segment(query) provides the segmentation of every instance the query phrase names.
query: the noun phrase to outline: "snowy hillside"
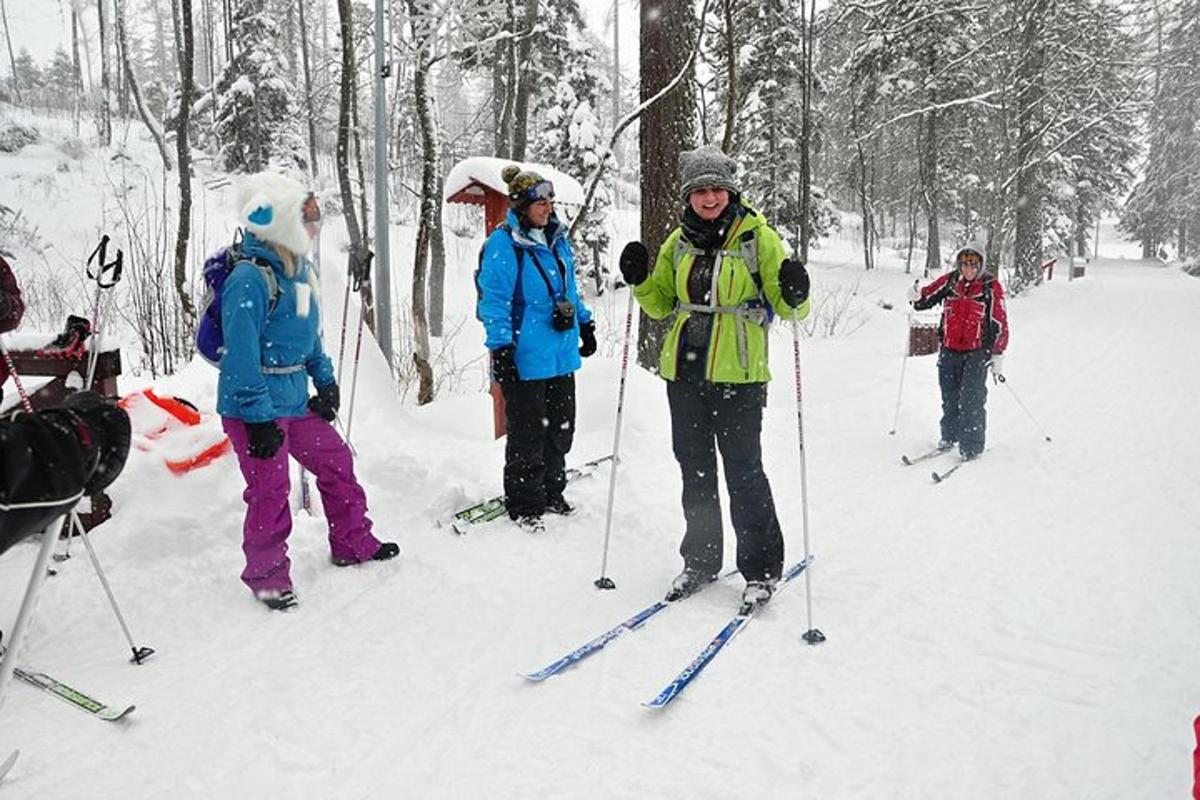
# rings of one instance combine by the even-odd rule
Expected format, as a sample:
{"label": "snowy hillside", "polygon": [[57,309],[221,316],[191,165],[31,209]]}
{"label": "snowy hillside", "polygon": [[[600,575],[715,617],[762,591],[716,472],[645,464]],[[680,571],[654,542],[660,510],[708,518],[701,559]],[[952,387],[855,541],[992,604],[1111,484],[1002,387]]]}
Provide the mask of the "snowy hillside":
{"label": "snowy hillside", "polygon": [[[829,642],[807,646],[803,585],[781,593],[668,710],[653,712],[640,707],[693,658],[735,611],[742,585],[736,578],[665,612],[569,671],[536,686],[517,677],[561,656],[659,598],[678,570],[682,517],[663,385],[640,368],[630,373],[609,572],[619,589],[597,592],[609,468],[567,490],[581,511],[535,538],[500,520],[459,538],[437,523],[462,506],[499,492],[504,442],[493,442],[481,368],[465,366],[458,387],[424,408],[394,397],[377,350],[364,357],[352,435],[377,532],[404,547],[398,561],[339,570],[329,563],[323,520],[298,515],[290,547],[300,608],[289,614],[268,613],[239,583],[242,480],[230,458],[177,478],[158,452],[135,452],[113,491],[115,518],[94,532],[95,545],[137,641],[159,651],[144,667],[129,666],[123,638],[79,544],[47,585],[21,662],[110,703],[137,703],[129,720],[107,725],[16,682],[0,712],[0,755],[22,749],[0,795],[17,798],[553,798],[795,797],[828,798],[1162,798],[1187,796],[1193,719],[1200,710],[1200,654],[1194,642],[1200,611],[1200,424],[1192,406],[1199,395],[1200,281],[1160,264],[1113,258],[1091,263],[1083,280],[1056,279],[1010,302],[1009,387],[990,386],[988,451],[940,486],[928,476],[955,456],[904,468],[898,457],[927,449],[936,437],[938,401],[933,357],[908,362],[897,434],[889,437],[906,332],[903,296],[912,279],[894,267],[862,273],[850,242],[833,242],[813,255],[814,303],[847,293],[849,333],[802,341],[814,620]],[[803,555],[791,333],[780,326],[772,334],[773,383],[764,428],[765,457],[793,563]],[[625,295],[597,299],[602,350],[579,373],[579,428],[572,463],[611,452]],[[476,239],[452,240],[447,310],[462,328],[451,348],[460,367],[480,355],[481,331],[470,316]],[[0,627],[13,620],[36,548],[32,541],[0,557]],[[216,371],[196,362],[155,387],[213,410]],[[323,282],[327,340],[337,342],[342,285],[335,268]],[[42,210],[45,236],[62,234],[73,215]],[[394,232],[400,287],[411,229]],[[60,184],[30,178],[7,203]],[[326,241],[327,263],[341,262],[332,225]],[[215,201],[207,219],[214,230],[229,219]],[[1016,398],[1054,440],[1047,444]],[[127,375],[123,392],[149,383]]]}

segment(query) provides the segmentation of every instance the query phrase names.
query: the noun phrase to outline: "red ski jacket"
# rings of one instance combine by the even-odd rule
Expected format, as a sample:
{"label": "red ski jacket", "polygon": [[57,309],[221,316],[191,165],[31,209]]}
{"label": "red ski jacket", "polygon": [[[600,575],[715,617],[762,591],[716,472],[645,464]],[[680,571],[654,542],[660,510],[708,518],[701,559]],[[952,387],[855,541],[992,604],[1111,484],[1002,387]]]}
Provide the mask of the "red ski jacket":
{"label": "red ski jacket", "polygon": [[943,347],[956,351],[969,351],[985,347],[993,355],[1003,354],[1008,342],[1009,332],[1002,286],[996,278],[981,269],[972,281],[968,281],[956,270],[941,276],[920,290],[920,298],[913,303],[914,309],[923,310],[941,303],[943,307],[940,332]]}
{"label": "red ski jacket", "polygon": [[[0,334],[14,329],[20,324],[25,308],[18,285],[9,265],[0,255]],[[8,376],[7,364],[0,358],[0,385],[4,384]]]}

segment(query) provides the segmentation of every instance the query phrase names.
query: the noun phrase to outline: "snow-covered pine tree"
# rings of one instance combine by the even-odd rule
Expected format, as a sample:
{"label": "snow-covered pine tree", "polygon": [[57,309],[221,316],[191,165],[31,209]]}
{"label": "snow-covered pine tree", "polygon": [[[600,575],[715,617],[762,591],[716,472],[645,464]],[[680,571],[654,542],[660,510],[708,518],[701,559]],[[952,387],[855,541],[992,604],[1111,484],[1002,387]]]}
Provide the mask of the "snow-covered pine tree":
{"label": "snow-covered pine tree", "polygon": [[[547,163],[583,182],[593,173],[607,144],[601,130],[602,98],[610,91],[609,78],[594,53],[603,46],[588,33],[576,0],[550,0],[551,9],[546,21],[548,30],[535,45],[532,57],[538,59],[535,107],[531,118],[532,160]],[[610,242],[607,213],[612,203],[611,170],[608,165],[581,227],[576,232],[576,259],[580,273],[593,279],[598,291],[603,289],[605,269],[600,254],[608,249]]]}
{"label": "snow-covered pine tree", "polygon": [[215,132],[218,145],[218,161],[225,169],[236,172],[255,172],[271,167],[303,170],[307,168],[306,148],[299,127],[300,120],[293,95],[294,89],[286,80],[287,64],[281,53],[278,25],[268,14],[266,0],[239,0],[234,13],[233,24],[235,43],[233,60],[226,63],[217,86],[218,108]]}
{"label": "snow-covered pine tree", "polygon": [[1166,253],[1164,245],[1173,245],[1177,257],[1184,258],[1197,249],[1191,242],[1200,226],[1200,133],[1197,126],[1200,106],[1200,83],[1196,79],[1200,49],[1200,0],[1179,0],[1157,4],[1146,24],[1152,49],[1150,57],[1153,86],[1145,117],[1145,127],[1149,144],[1142,175],[1122,210],[1121,231],[1142,242],[1143,256],[1148,258]]}

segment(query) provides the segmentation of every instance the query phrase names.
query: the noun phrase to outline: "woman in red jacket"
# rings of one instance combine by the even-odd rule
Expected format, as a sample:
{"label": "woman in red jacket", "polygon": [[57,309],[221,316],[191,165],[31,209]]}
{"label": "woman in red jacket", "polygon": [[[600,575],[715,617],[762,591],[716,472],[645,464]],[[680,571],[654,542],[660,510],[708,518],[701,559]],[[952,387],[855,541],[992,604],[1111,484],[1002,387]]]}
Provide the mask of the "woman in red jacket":
{"label": "woman in red jacket", "polygon": [[986,426],[986,377],[989,367],[996,380],[1003,380],[1002,362],[1009,335],[1003,290],[998,280],[984,269],[982,250],[967,246],[956,255],[956,270],[945,274],[921,289],[912,307],[920,311],[941,303],[943,307],[940,329],[941,343],[938,366],[943,411],[939,448],[948,449],[957,443],[964,461],[978,457],[984,449]]}

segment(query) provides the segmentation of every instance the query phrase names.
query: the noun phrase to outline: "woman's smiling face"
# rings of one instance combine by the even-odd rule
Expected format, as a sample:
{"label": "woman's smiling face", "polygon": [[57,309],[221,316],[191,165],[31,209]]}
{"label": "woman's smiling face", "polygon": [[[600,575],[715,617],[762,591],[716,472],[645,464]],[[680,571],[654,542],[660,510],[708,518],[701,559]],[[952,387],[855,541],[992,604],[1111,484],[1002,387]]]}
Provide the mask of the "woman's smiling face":
{"label": "woman's smiling face", "polygon": [[702,187],[692,191],[688,196],[689,203],[693,211],[702,219],[706,221],[712,221],[718,219],[729,204],[729,193],[727,189],[715,187]]}

